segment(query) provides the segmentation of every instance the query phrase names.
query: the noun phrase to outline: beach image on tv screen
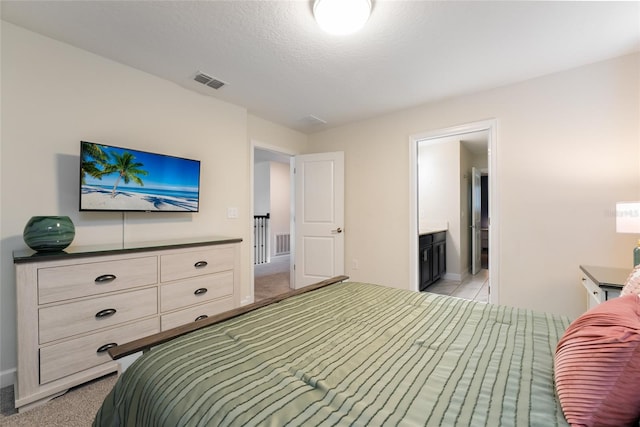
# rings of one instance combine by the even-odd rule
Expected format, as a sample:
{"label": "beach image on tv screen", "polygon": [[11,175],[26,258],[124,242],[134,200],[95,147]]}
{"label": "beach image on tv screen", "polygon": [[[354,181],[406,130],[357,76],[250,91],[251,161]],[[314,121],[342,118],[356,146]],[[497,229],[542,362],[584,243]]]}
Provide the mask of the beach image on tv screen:
{"label": "beach image on tv screen", "polygon": [[175,211],[197,212],[199,200],[199,183],[200,161],[86,142],[82,141],[81,146],[81,181],[80,210],[149,211]]}

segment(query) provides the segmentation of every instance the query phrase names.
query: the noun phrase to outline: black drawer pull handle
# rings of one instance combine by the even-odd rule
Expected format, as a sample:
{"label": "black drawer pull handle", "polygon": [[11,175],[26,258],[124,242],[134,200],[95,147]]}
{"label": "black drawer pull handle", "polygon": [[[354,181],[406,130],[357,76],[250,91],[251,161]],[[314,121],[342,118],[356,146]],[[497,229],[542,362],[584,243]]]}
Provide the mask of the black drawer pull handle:
{"label": "black drawer pull handle", "polygon": [[95,283],[98,284],[102,284],[109,283],[115,280],[116,279],[116,275],[110,274],[106,274],[104,275],[99,276],[95,279]]}
{"label": "black drawer pull handle", "polygon": [[198,288],[200,289],[196,289],[194,292],[195,295],[202,295],[206,293],[208,291],[207,288]]}
{"label": "black drawer pull handle", "polygon": [[108,309],[106,309],[102,310],[95,314],[95,317],[98,319],[107,317],[111,316],[115,314],[117,310],[112,308]]}
{"label": "black drawer pull handle", "polygon": [[209,316],[205,315],[202,315],[198,316],[195,320],[195,321],[199,321],[207,318]]}
{"label": "black drawer pull handle", "polygon": [[194,264],[195,269],[196,268],[202,268],[207,266],[208,264],[208,262],[206,261],[199,261]]}
{"label": "black drawer pull handle", "polygon": [[97,353],[102,353],[107,351],[112,348],[117,346],[117,343],[112,343],[114,342],[106,344],[103,345],[97,349]]}

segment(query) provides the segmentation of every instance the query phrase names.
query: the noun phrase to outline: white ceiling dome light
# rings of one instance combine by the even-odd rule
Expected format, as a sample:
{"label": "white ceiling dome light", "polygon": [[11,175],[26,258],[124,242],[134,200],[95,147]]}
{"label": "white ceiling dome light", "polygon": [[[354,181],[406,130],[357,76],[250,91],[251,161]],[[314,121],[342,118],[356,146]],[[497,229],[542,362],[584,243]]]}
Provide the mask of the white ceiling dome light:
{"label": "white ceiling dome light", "polygon": [[315,0],[313,11],[316,20],[319,26],[325,31],[331,34],[338,35],[345,35],[353,33],[362,28],[369,18],[371,10],[371,0]]}

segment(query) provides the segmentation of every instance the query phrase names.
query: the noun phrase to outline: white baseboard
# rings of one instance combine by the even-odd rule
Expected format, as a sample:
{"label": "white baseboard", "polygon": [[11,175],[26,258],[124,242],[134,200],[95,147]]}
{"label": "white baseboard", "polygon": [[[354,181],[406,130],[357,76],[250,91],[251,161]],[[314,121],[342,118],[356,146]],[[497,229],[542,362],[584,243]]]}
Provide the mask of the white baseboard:
{"label": "white baseboard", "polygon": [[463,283],[461,282],[465,280],[470,276],[470,272],[468,268],[466,270],[461,273],[463,274],[457,274],[446,272],[443,278],[446,280],[457,281],[455,282]]}
{"label": "white baseboard", "polygon": [[461,278],[462,279],[460,274],[455,274],[447,272],[446,272],[443,278],[446,280],[454,281],[457,282],[461,282]]}
{"label": "white baseboard", "polygon": [[16,368],[11,369],[3,371],[0,371],[0,388],[3,388],[9,386],[14,385],[16,381]]}

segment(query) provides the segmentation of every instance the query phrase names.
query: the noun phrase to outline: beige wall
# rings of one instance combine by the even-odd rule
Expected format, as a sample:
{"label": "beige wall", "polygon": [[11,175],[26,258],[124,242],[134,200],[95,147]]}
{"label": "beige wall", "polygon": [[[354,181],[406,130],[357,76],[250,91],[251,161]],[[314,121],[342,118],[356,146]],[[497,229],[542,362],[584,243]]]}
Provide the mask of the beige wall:
{"label": "beige wall", "polygon": [[307,135],[263,119],[249,114],[247,126],[249,139],[257,146],[293,155],[306,153],[308,144],[308,139]]}
{"label": "beige wall", "polygon": [[[630,267],[634,236],[615,234],[615,201],[640,199],[640,156],[639,103],[640,55],[634,54],[492,90],[439,102],[311,135],[310,151],[345,151],[346,177],[345,266],[352,279],[406,288],[409,282],[409,138],[414,135],[493,118],[497,119],[497,168],[499,221],[499,230],[500,303],[575,316],[586,309],[586,299],[577,279],[578,265],[588,264]],[[359,270],[351,269],[353,257],[359,259]]]}
{"label": "beige wall", "polygon": [[[209,235],[238,237],[243,238],[241,268],[242,300],[252,298],[251,265],[251,235],[252,225],[250,171],[251,140],[256,139],[287,150],[303,151],[306,147],[306,136],[247,114],[245,109],[185,89],[159,78],[25,30],[2,21],[1,53],[2,117],[1,197],[0,294],[0,381],[3,386],[10,381],[15,364],[15,279],[11,255],[13,250],[26,248],[22,238],[23,226],[32,215],[69,215],[77,227],[73,246],[142,241]],[[88,140],[201,160],[201,212],[194,214],[138,213],[108,213],[78,212],[79,140]],[[238,207],[239,219],[227,219],[227,207]]]}

